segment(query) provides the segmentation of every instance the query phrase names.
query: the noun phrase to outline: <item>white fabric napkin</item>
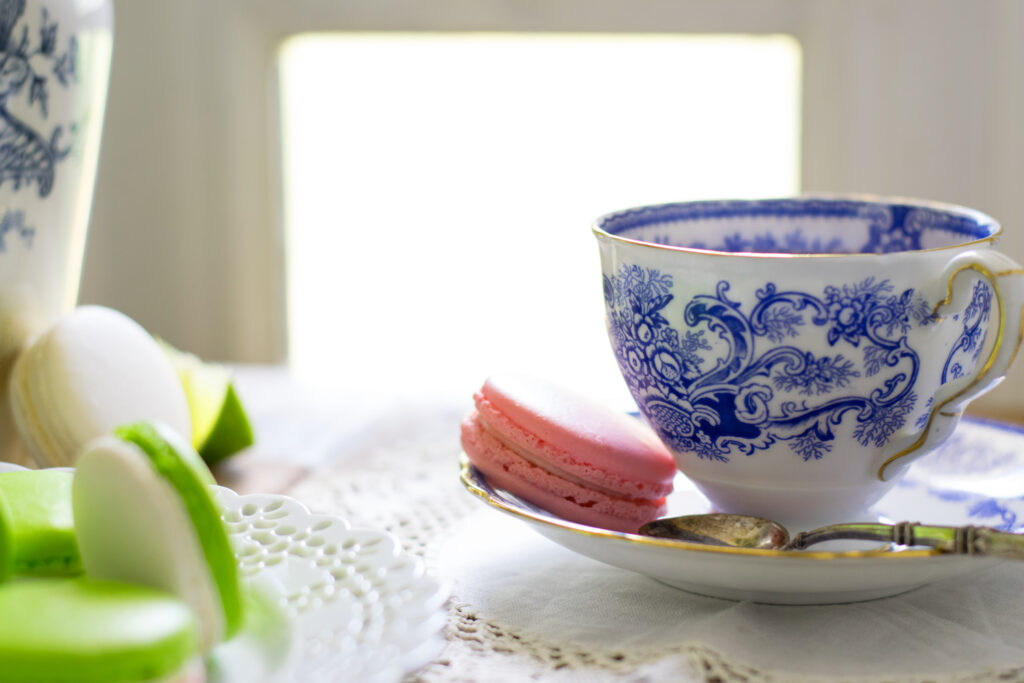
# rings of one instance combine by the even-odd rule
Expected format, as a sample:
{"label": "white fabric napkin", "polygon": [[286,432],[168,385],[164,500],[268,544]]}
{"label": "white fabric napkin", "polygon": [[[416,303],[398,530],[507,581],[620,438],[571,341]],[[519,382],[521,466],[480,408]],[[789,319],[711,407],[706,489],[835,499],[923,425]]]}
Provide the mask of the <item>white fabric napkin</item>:
{"label": "white fabric napkin", "polygon": [[439,574],[455,583],[455,595],[487,618],[529,638],[601,651],[621,650],[639,655],[648,663],[635,672],[654,676],[665,668],[657,662],[681,653],[685,644],[705,645],[731,662],[777,680],[823,677],[934,680],[984,677],[984,673],[1016,670],[1016,681],[1024,675],[1024,563],[1007,562],[967,576],[930,585],[894,598],[852,604],[821,606],[778,606],[721,600],[686,593],[637,574],[607,566],[564,549],[511,518],[483,508],[446,538],[438,559]]}

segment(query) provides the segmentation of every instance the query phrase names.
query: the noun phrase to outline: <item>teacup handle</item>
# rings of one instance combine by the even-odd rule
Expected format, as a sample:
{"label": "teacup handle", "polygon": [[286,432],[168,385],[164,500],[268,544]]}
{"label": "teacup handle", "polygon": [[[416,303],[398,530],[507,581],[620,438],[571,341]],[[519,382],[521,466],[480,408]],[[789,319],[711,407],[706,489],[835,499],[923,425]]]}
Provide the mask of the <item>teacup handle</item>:
{"label": "teacup handle", "polygon": [[939,300],[934,310],[936,318],[955,301],[960,301],[971,295],[971,285],[979,279],[987,280],[994,294],[995,310],[988,323],[988,335],[995,334],[994,342],[987,358],[970,373],[941,387],[935,395],[926,425],[921,432],[905,433],[894,439],[878,472],[878,479],[888,482],[903,469],[891,466],[902,460],[904,467],[909,463],[908,456],[924,454],[941,444],[954,430],[967,403],[992,387],[1006,375],[1016,356],[1024,334],[1022,319],[1024,313],[1024,268],[1005,255],[990,248],[963,253],[952,259],[935,285],[939,288],[928,300]]}

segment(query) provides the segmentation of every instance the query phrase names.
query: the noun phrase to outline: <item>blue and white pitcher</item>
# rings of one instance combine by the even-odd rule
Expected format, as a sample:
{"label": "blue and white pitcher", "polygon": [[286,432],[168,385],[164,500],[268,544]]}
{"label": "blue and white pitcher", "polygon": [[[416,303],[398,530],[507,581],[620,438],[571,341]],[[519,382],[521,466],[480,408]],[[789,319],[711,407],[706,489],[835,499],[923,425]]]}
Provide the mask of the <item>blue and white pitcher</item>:
{"label": "blue and white pitcher", "polygon": [[0,0],[0,460],[16,460],[7,398],[7,379],[12,361],[26,341],[76,303],[97,164],[111,58],[113,13],[110,0]]}

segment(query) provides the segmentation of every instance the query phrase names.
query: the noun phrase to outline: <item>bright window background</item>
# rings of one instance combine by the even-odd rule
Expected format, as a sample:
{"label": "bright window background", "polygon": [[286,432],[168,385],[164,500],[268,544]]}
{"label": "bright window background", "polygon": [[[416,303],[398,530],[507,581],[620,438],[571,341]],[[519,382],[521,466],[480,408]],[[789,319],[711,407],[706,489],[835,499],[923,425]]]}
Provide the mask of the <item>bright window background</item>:
{"label": "bright window background", "polygon": [[280,51],[282,144],[287,255],[290,365],[299,380],[362,394],[388,396],[469,395],[487,375],[502,370],[527,370],[624,406],[628,400],[605,335],[599,259],[589,222],[601,213],[640,204],[703,198],[789,195],[799,190],[800,48],[788,36],[731,36],[359,33],[301,35],[289,40]]}

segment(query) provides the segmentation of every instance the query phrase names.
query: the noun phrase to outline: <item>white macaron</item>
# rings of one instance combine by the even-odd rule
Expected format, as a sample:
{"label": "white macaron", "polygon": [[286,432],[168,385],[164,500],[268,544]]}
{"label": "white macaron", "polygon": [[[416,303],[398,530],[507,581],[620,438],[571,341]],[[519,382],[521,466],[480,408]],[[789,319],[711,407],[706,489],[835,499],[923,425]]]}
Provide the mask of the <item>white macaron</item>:
{"label": "white macaron", "polygon": [[192,432],[190,412],[183,387],[169,359],[151,335],[138,324],[122,313],[101,306],[82,306],[66,315],[22,352],[11,373],[10,401],[19,435],[26,448],[41,466],[72,466],[85,443],[110,432],[117,426],[139,420],[160,420],[188,439]]}

